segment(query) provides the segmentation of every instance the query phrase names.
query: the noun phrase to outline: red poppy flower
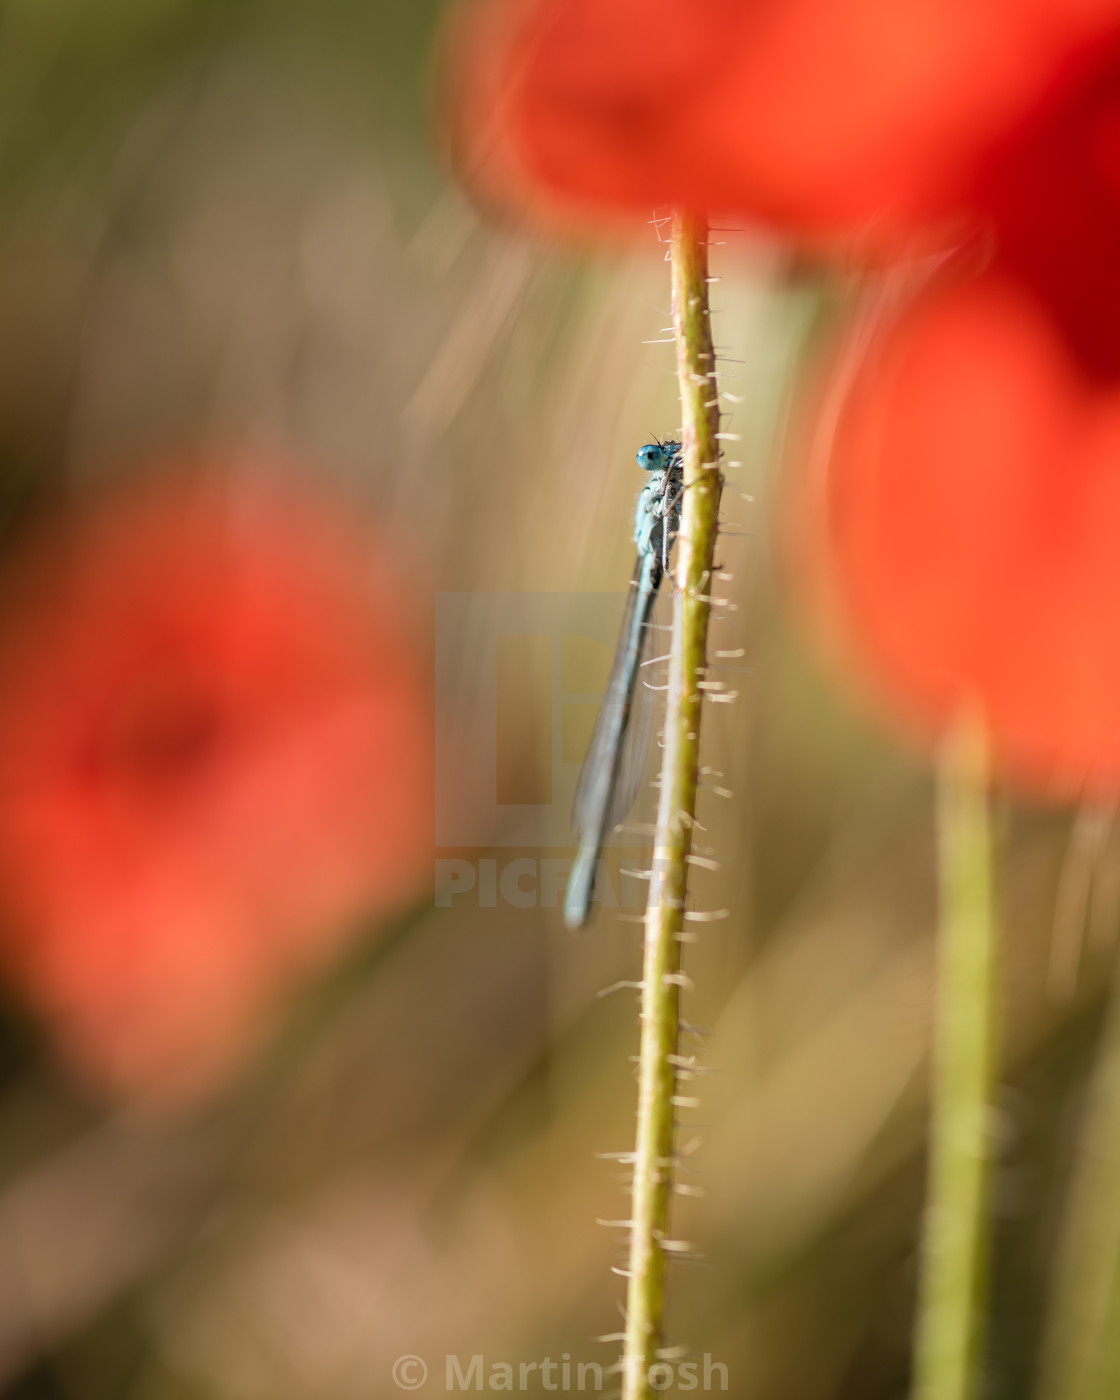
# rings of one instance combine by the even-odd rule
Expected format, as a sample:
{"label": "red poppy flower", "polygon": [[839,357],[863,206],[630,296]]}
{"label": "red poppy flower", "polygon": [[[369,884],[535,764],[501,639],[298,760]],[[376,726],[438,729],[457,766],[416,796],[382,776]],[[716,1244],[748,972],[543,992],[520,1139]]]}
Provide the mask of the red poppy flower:
{"label": "red poppy flower", "polygon": [[644,220],[655,204],[744,211],[790,230],[848,234],[857,226],[908,232],[956,206],[967,173],[1049,96],[1078,81],[1113,41],[1120,19],[1118,0],[840,0],[784,0],[778,5],[738,0],[483,0],[462,10],[449,36],[445,109],[450,140],[466,180],[507,203],[600,221],[626,211]]}
{"label": "red poppy flower", "polygon": [[841,240],[876,259],[967,242],[987,250],[984,267],[943,273],[877,334],[822,442],[828,459],[821,498],[794,491],[794,517],[813,582],[827,584],[829,614],[898,710],[930,734],[966,701],[986,712],[1004,771],[1025,783],[1063,791],[1120,783],[1120,641],[1120,548],[1120,0],[789,0],[769,5],[711,0],[490,0],[461,19],[451,60],[450,124],[466,176],[511,207],[605,223],[667,203],[748,214],[819,250]]}
{"label": "red poppy flower", "polygon": [[934,738],[963,703],[976,704],[986,717],[1003,774],[1030,788],[1068,794],[1120,785],[1120,470],[1120,394],[1089,387],[1042,312],[1011,280],[991,271],[983,278],[922,296],[871,348],[835,420],[820,425],[820,475],[800,480],[791,494],[791,516],[814,611],[825,614],[880,693],[918,731]]}
{"label": "red poppy flower", "polygon": [[91,1076],[122,1090],[181,1095],[210,1086],[249,1044],[276,998],[335,951],[359,914],[383,915],[415,894],[426,872],[430,845],[430,705],[414,642],[403,629],[401,597],[371,540],[313,495],[245,482],[237,488],[178,481],[117,498],[43,534],[20,553],[0,583],[0,897],[5,971],[50,1024],[66,1053]]}

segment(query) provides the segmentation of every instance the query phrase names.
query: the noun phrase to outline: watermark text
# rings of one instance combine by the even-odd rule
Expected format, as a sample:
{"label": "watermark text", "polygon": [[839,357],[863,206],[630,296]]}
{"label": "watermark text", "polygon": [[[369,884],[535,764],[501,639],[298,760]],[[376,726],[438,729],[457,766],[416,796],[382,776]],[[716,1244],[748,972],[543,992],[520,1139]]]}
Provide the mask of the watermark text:
{"label": "watermark text", "polygon": [[[604,1367],[600,1362],[574,1360],[567,1351],[558,1359],[547,1356],[532,1361],[512,1361],[489,1359],[481,1352],[465,1357],[455,1354],[445,1355],[442,1380],[444,1392],[524,1392],[537,1389],[549,1392],[603,1392],[606,1380],[616,1384],[617,1366]],[[655,1362],[646,1374],[650,1389],[656,1392],[726,1392],[728,1388],[728,1367],[723,1363],[714,1361],[707,1352],[700,1358]],[[398,1389],[418,1391],[429,1378],[429,1368],[423,1359],[411,1354],[396,1359],[391,1372]]]}

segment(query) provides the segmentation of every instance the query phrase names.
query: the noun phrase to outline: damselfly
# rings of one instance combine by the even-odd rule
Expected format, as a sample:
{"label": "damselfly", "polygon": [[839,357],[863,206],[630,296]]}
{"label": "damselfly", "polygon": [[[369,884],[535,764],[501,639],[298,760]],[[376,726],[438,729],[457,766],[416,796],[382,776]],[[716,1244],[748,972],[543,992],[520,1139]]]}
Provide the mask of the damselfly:
{"label": "damselfly", "polygon": [[598,866],[606,839],[625,819],[635,799],[643,773],[648,726],[635,721],[635,697],[654,604],[680,526],[683,466],[679,441],[646,444],[636,453],[639,466],[651,475],[637,502],[634,531],[637,559],[608,686],[579,781],[573,812],[573,823],[581,844],[569,878],[565,904],[565,923],[572,929],[583,927],[589,919]]}

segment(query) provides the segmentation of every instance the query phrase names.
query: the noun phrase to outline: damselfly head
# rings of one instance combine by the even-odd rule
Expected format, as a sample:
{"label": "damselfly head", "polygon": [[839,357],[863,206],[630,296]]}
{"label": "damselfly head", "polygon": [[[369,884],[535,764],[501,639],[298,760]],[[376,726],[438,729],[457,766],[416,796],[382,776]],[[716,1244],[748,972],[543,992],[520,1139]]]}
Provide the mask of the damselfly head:
{"label": "damselfly head", "polygon": [[665,448],[659,443],[650,443],[641,447],[636,454],[637,463],[645,471],[652,472],[664,469],[668,463],[668,454]]}

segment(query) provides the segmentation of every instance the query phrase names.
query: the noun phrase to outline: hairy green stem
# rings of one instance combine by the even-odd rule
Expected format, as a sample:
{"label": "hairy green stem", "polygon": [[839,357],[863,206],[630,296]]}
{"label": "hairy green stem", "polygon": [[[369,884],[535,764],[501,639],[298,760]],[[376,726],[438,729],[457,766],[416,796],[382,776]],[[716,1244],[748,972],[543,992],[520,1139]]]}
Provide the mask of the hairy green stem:
{"label": "hairy green stem", "polygon": [[691,852],[699,769],[699,742],[714,555],[721,490],[718,394],[708,306],[707,224],[704,219],[677,211],[672,220],[672,298],[682,416],[684,493],[677,549],[668,695],[653,869],[645,925],[637,1134],[633,1178],[627,1316],[623,1360],[623,1400],[646,1400],[657,1392],[649,1379],[664,1340],[667,1257],[673,1252],[669,1223],[674,1170],[674,1141],[681,984],[681,934],[684,927],[687,862]]}
{"label": "hairy green stem", "polygon": [[982,725],[966,716],[950,737],[941,760],[938,825],[941,900],[930,1163],[917,1334],[915,1393],[917,1400],[966,1400],[977,1394],[987,1247],[986,1213],[990,1114],[995,1054],[996,934],[994,912],[993,843],[988,799],[986,743]]}

